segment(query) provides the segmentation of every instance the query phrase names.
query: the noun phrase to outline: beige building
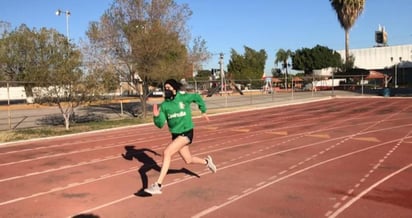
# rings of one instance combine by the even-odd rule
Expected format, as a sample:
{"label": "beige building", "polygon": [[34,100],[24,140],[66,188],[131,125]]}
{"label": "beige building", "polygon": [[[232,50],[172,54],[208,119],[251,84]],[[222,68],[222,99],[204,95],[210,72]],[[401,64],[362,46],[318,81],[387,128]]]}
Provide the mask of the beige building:
{"label": "beige building", "polygon": [[[350,54],[355,57],[354,67],[369,70],[375,70],[393,77],[394,87],[412,87],[412,44],[408,44],[406,45],[388,46],[368,48],[356,49],[350,49]],[[345,57],[345,52],[346,51],[342,50],[337,52],[340,53],[342,57]]]}

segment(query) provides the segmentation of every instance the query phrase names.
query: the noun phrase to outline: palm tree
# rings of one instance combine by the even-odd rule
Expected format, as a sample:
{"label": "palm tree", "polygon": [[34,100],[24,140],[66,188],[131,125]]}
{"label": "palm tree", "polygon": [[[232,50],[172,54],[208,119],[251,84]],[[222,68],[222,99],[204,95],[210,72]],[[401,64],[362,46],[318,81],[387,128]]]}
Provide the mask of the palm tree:
{"label": "palm tree", "polygon": [[365,4],[365,0],[330,0],[331,5],[336,12],[337,13],[337,17],[341,25],[341,26],[345,31],[345,61],[346,63],[349,59],[350,61],[349,46],[349,32],[352,27],[357,19],[361,14],[363,11]]}
{"label": "palm tree", "polygon": [[291,50],[289,50],[279,49],[277,53],[276,52],[275,64],[282,63],[282,67],[285,71],[285,89],[287,89],[287,85],[288,69],[288,60],[292,55],[292,54]]}

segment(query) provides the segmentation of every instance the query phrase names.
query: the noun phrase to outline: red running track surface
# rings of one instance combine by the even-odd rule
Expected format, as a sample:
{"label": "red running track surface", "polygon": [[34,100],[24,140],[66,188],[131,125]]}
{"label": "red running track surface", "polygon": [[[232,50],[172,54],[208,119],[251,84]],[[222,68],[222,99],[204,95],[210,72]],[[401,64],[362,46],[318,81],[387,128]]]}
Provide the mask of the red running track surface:
{"label": "red running track surface", "polygon": [[[363,98],[359,99],[336,99],[290,106],[260,109],[210,116],[210,122],[195,118],[195,138],[191,148],[192,154],[201,157],[212,155],[219,171],[213,175],[203,166],[185,164],[177,154],[170,165],[174,170],[166,177],[162,195],[148,196],[141,191],[145,183],[151,184],[157,179],[158,173],[156,166],[161,164],[162,159],[149,151],[161,152],[170,139],[167,129],[158,129],[151,124],[63,137],[27,141],[0,145],[0,217],[72,217],[78,215],[92,215],[103,218],[110,217],[334,217],[412,217],[412,98]],[[132,160],[123,159],[127,147]]]}

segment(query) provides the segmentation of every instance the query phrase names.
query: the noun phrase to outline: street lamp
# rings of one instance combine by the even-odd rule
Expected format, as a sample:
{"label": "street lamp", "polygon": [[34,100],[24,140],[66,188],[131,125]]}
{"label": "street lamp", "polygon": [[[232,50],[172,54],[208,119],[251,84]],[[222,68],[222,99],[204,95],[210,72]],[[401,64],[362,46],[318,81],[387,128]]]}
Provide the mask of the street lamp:
{"label": "street lamp", "polygon": [[220,58],[219,62],[220,68],[221,86],[221,95],[223,95],[223,91],[224,92],[226,88],[224,82],[224,78],[225,74],[224,76],[223,64],[223,60],[224,54],[222,53],[220,53]]}
{"label": "street lamp", "polygon": [[67,40],[69,40],[69,17],[71,14],[71,12],[69,10],[63,11],[59,9],[54,13],[58,16],[59,16],[63,13],[65,13],[66,19],[66,32]]}

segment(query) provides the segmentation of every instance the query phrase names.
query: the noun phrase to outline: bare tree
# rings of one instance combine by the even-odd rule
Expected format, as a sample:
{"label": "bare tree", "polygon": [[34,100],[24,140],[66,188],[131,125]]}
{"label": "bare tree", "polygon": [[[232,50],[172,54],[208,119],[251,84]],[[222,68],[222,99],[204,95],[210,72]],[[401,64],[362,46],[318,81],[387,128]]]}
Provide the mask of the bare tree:
{"label": "bare tree", "polygon": [[193,71],[197,71],[202,70],[202,63],[208,60],[212,57],[212,54],[207,50],[206,41],[200,37],[196,37],[193,41],[193,45],[189,50],[189,63],[191,63]]}
{"label": "bare tree", "polygon": [[144,115],[146,116],[146,102],[147,98],[150,93],[149,86],[154,85],[158,82],[166,79],[170,77],[182,78],[189,62],[188,51],[186,47],[189,37],[189,32],[186,28],[186,22],[192,13],[186,4],[178,5],[172,0],[115,0],[113,4],[101,17],[99,21],[90,23],[87,33],[89,40],[87,59],[89,63],[93,63],[102,68],[111,70],[117,74],[121,81],[127,82],[130,86],[134,88],[139,95]]}

